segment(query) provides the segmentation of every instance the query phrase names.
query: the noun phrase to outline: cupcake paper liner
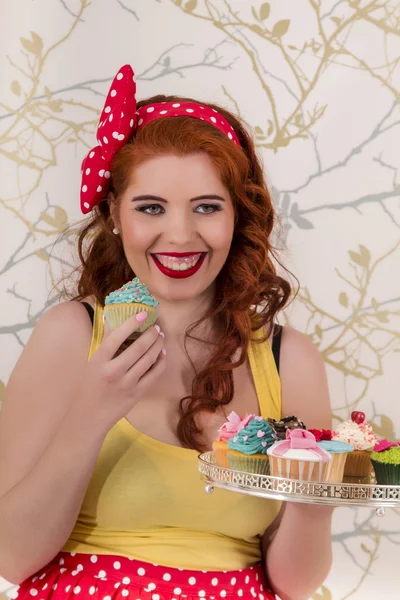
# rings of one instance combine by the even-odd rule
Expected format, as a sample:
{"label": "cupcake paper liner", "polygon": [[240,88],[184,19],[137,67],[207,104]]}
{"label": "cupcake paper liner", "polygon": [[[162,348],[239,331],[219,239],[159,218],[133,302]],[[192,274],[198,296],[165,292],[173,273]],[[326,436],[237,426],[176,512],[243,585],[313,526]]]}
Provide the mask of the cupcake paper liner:
{"label": "cupcake paper liner", "polygon": [[214,441],[212,446],[214,453],[217,465],[221,467],[227,468],[231,468],[230,464],[227,457],[227,453],[229,449],[228,443],[223,441],[218,441]]}
{"label": "cupcake paper liner", "polygon": [[343,481],[344,473],[345,466],[347,458],[348,453],[331,453],[332,458],[329,463],[328,474],[327,472],[326,481],[329,482],[337,482],[339,483]]}
{"label": "cupcake paper liner", "polygon": [[324,462],[320,461],[316,462],[312,461],[298,460],[270,455],[270,474],[273,476],[287,478],[304,481],[316,481],[323,482],[327,481],[329,470],[330,461]]}
{"label": "cupcake paper liner", "polygon": [[139,303],[126,303],[122,304],[112,304],[104,306],[104,316],[111,330],[115,329],[132,316],[145,310],[148,314],[146,319],[139,327],[135,333],[139,335],[155,324],[158,316],[157,310],[153,307]]}
{"label": "cupcake paper liner", "polygon": [[261,454],[248,455],[229,449],[227,456],[230,466],[230,468],[241,471],[264,475],[269,475],[270,470],[269,463],[269,456]]}
{"label": "cupcake paper liner", "polygon": [[371,462],[374,468],[377,483],[383,485],[387,484],[390,485],[400,485],[400,464],[391,464],[379,462],[372,459],[371,458]]}
{"label": "cupcake paper liner", "polygon": [[359,478],[370,477],[372,472],[372,466],[370,458],[371,454],[371,451],[364,450],[362,451],[355,450],[348,454],[347,457],[344,470],[344,476],[346,477]]}

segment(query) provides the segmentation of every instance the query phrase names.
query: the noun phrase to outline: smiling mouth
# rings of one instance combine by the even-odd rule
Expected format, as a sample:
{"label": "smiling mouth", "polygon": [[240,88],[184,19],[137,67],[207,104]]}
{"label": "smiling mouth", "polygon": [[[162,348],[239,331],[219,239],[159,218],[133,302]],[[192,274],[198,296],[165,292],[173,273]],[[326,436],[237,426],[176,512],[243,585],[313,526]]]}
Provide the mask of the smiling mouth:
{"label": "smiling mouth", "polygon": [[204,252],[200,252],[198,253],[158,253],[152,254],[153,258],[164,267],[170,270],[175,271],[186,271],[191,269],[196,266],[201,259],[208,253]]}

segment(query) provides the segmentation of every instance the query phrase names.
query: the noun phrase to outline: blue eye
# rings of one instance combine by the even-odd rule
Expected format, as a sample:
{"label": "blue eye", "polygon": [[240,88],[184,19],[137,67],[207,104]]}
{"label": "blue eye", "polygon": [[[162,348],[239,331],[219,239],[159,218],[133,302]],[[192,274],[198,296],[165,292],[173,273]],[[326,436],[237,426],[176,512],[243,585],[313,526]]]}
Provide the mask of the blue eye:
{"label": "blue eye", "polygon": [[[136,207],[135,210],[150,215],[157,216],[165,212],[165,208],[158,204],[154,204],[152,205],[147,205]],[[202,204],[197,206],[195,210],[198,214],[202,214],[206,215],[215,213],[222,210],[222,207],[218,204]],[[199,209],[203,209],[200,212]]]}
{"label": "blue eye", "polygon": [[155,204],[153,205],[147,205],[139,207],[136,208],[137,211],[147,214],[152,215],[156,215],[163,214],[157,209],[160,209],[165,212],[162,206]]}
{"label": "blue eye", "polygon": [[222,211],[222,207],[220,205],[216,204],[202,204],[197,207],[197,209],[202,208],[210,209],[212,210],[207,210],[207,212],[202,212],[199,214],[212,214],[218,211]]}

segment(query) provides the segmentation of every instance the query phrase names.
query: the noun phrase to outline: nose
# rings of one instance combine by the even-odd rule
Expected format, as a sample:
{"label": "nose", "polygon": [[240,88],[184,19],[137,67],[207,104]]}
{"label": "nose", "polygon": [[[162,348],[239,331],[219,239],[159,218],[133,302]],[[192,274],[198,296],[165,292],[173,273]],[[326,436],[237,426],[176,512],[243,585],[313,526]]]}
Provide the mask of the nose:
{"label": "nose", "polygon": [[183,247],[195,239],[197,235],[195,220],[190,217],[192,216],[185,211],[171,211],[168,221],[165,222],[166,228],[164,235],[167,242],[176,246]]}

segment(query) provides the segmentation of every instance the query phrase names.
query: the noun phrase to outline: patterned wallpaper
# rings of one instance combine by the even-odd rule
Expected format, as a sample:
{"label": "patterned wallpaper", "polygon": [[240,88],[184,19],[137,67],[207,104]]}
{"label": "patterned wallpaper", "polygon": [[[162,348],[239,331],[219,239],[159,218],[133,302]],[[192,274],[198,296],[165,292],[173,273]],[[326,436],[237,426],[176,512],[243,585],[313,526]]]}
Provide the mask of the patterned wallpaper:
{"label": "patterned wallpaper", "polygon": [[[178,93],[215,101],[235,110],[252,126],[283,225],[284,259],[302,284],[295,306],[285,314],[285,320],[307,333],[323,354],[328,370],[335,423],[347,417],[351,409],[363,409],[379,435],[400,438],[400,409],[396,398],[399,381],[400,325],[400,183],[399,174],[400,4],[395,0],[308,0],[264,2],[257,0],[92,0],[0,0],[0,173],[1,305],[1,390],[41,313],[60,299],[59,276],[74,264],[72,235],[57,243],[63,229],[81,218],[78,201],[80,161],[93,142],[96,123],[110,80],[121,65],[130,61],[137,75],[139,98],[160,93]],[[383,520],[367,509],[338,509],[334,517],[334,561],[331,574],[312,600],[364,600],[397,597],[394,577],[400,541],[400,511],[391,510]],[[0,598],[11,598],[13,586],[0,579]]]}

